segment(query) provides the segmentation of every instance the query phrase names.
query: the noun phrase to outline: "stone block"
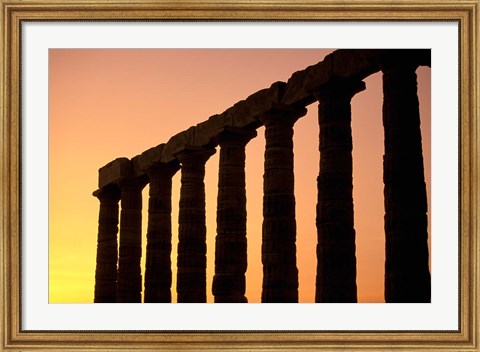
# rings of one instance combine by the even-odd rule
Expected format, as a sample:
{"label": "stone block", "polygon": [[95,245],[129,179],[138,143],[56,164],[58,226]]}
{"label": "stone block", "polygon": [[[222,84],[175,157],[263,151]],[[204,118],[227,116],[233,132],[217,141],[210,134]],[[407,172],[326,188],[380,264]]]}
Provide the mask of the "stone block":
{"label": "stone block", "polygon": [[220,133],[223,129],[225,124],[225,118],[224,114],[212,116],[206,121],[200,123],[195,126],[195,130],[194,137],[192,145],[202,147],[216,143],[217,138]]}
{"label": "stone block", "polygon": [[362,50],[366,52],[365,55],[369,55],[369,60],[373,62],[379,66],[382,62],[392,62],[396,64],[405,64],[412,63],[421,66],[431,66],[431,49],[378,49],[376,50]]}
{"label": "stone block", "polygon": [[311,86],[320,85],[327,81],[330,75],[330,62],[327,55],[327,59],[314,65],[310,66],[303,70],[295,72],[289,79],[286,84],[285,91],[281,101],[283,104],[290,105],[304,106],[308,105],[316,100],[311,92]]}
{"label": "stone block", "polygon": [[172,161],[176,159],[174,155],[185,148],[187,146],[192,145],[194,137],[195,131],[194,133],[195,127],[193,126],[188,129],[177,134],[170,138],[167,143],[166,142],[162,151],[162,162],[168,162]]}
{"label": "stone block", "polygon": [[315,88],[322,85],[327,83],[331,78],[333,74],[333,54],[331,54],[326,56],[324,60],[320,62],[315,65],[309,66],[306,70],[306,75],[303,88],[305,91],[310,92],[313,86]]}
{"label": "stone block", "polygon": [[[282,97],[285,91],[286,84],[285,82],[277,81],[272,84],[269,88],[258,91],[247,98],[245,102],[248,106],[250,111],[250,115],[247,121],[240,120],[234,121],[236,127],[242,127],[246,126],[251,123],[250,119],[266,112],[271,109],[272,105],[276,103],[280,103]],[[244,124],[246,122],[249,124]]]}
{"label": "stone block", "polygon": [[256,117],[270,110],[274,104],[278,104],[280,102],[284,92],[286,83],[278,81],[272,84],[269,88],[263,89],[254,93],[245,99],[238,102],[224,112],[224,127],[234,127],[241,128],[253,126],[257,128],[260,124]]}
{"label": "stone block", "polygon": [[236,127],[234,126],[242,127],[249,124],[248,123],[249,120],[251,124],[255,122],[254,118],[250,116],[250,110],[248,105],[245,100],[241,100],[233,105],[233,106],[227,109],[224,113],[224,126],[227,127]]}
{"label": "stone block", "polygon": [[309,93],[302,89],[304,85],[304,81],[307,74],[306,69],[300,71],[294,72],[288,80],[286,84],[286,88],[285,93],[282,99],[282,103],[289,104],[294,104],[308,99]]}
{"label": "stone block", "polygon": [[136,156],[132,160],[132,167],[133,175],[138,176],[145,174],[146,170],[154,164],[162,161],[162,154],[165,144],[161,144],[151,148]]}
{"label": "stone block", "polygon": [[128,158],[122,157],[114,160],[99,169],[99,180],[98,184],[99,188],[101,188],[117,181],[124,177],[132,176],[132,166],[131,162]]}
{"label": "stone block", "polygon": [[339,77],[350,77],[361,80],[374,73],[379,71],[379,67],[373,58],[378,54],[378,50],[370,49],[361,49],[357,50],[347,49],[340,49],[331,54],[332,62],[332,76]]}

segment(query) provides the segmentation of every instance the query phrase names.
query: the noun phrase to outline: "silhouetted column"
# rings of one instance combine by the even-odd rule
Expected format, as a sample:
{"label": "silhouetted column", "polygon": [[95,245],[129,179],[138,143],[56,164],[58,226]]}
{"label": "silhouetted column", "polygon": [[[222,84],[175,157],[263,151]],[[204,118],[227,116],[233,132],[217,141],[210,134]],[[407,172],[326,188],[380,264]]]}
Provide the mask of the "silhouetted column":
{"label": "silhouetted column", "polygon": [[100,203],[100,207],[98,225],[98,233],[97,254],[96,263],[94,303],[116,303],[116,298],[117,262],[118,261],[117,242],[119,208],[118,203],[120,199],[120,191],[118,187],[114,185],[108,185],[94,192],[93,195],[99,199]]}
{"label": "silhouetted column", "polygon": [[215,148],[199,148],[191,147],[176,154],[176,158],[181,162],[181,185],[179,211],[179,234],[177,270],[177,299],[179,303],[206,303],[206,235],[205,212],[205,188],[204,184],[205,168],[205,163],[215,152]]}
{"label": "silhouetted column", "polygon": [[419,104],[417,94],[416,65],[408,63],[408,60],[397,59],[393,56],[386,58],[382,65],[384,102],[383,107],[383,120],[385,136],[384,177],[386,252],[385,275],[385,302],[430,302],[430,274],[428,264],[427,196],[424,175],[420,123]]}
{"label": "silhouetted column", "polygon": [[215,254],[215,271],[212,290],[216,303],[246,303],[245,291],[246,287],[245,273],[247,268],[246,206],[245,156],[245,145],[258,134],[253,130],[228,128],[219,135],[220,153],[217,211],[217,230]]}
{"label": "silhouetted column", "polygon": [[142,214],[142,190],[147,182],[145,177],[126,177],[118,183],[121,190],[120,240],[117,287],[117,302],[122,303],[141,303],[142,279],[140,264],[142,247],[141,244],[142,230],[141,232]]}
{"label": "silhouetted column", "polygon": [[266,142],[265,157],[263,210],[262,245],[263,278],[262,295],[262,302],[268,303],[273,302],[283,303],[298,302],[298,270],[296,264],[296,229],[294,183],[293,130],[293,126],[297,119],[306,114],[305,108],[295,110],[288,107],[274,107],[270,112],[259,117],[261,121],[265,126],[265,136]]}
{"label": "silhouetted column", "polygon": [[171,303],[171,298],[172,271],[171,269],[171,241],[172,237],[171,224],[171,210],[172,178],[180,167],[177,161],[170,163],[158,163],[148,169],[147,173],[149,180],[149,197],[148,220],[146,258],[144,302]]}
{"label": "silhouetted column", "polygon": [[319,175],[317,179],[318,196],[316,222],[318,239],[317,250],[316,302],[333,303],[352,303],[357,302],[355,241],[353,195],[352,156],[351,99],[356,93],[365,89],[365,85],[362,81],[334,78],[328,83],[319,88],[314,92],[320,103],[318,109],[318,116],[320,131],[319,141],[320,159]]}

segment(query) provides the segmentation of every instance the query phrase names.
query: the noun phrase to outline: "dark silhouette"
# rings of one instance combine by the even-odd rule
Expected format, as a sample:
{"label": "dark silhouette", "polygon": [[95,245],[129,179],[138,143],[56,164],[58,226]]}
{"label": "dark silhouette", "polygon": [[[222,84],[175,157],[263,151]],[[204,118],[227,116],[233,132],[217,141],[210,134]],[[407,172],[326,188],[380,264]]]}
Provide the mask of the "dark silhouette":
{"label": "dark silhouette", "polygon": [[[383,122],[385,134],[384,179],[386,254],[385,273],[385,302],[430,302],[430,274],[428,264],[427,201],[423,166],[417,85],[415,70],[420,65],[430,66],[430,50],[381,49],[377,50],[337,50],[315,65],[294,73],[287,82],[276,82],[269,88],[258,91],[225,111],[174,136],[167,142],[154,147],[131,159],[119,158],[99,169],[99,189],[93,193],[100,201],[95,298],[95,302],[141,302],[142,278],[140,264],[141,248],[142,188],[150,183],[144,302],[170,302],[172,275],[170,258],[171,250],[171,200],[172,176],[181,169],[181,183],[177,284],[178,302],[206,302],[206,243],[204,175],[206,162],[220,145],[220,154],[215,261],[215,273],[212,290],[216,302],[247,302],[245,295],[245,277],[247,259],[245,169],[245,146],[256,134],[256,127],[265,126],[266,149],[265,154],[262,243],[263,283],[262,302],[298,302],[298,270],[296,266],[296,230],[293,161],[293,130],[295,122],[305,114],[307,105],[319,100],[320,150],[320,172],[318,178],[317,229],[318,233],[317,256],[316,302],[357,302],[355,242],[352,188],[352,142],[350,101],[355,94],[365,89],[364,78],[378,71],[383,71]],[[120,200],[121,202],[119,242],[117,238]]]}

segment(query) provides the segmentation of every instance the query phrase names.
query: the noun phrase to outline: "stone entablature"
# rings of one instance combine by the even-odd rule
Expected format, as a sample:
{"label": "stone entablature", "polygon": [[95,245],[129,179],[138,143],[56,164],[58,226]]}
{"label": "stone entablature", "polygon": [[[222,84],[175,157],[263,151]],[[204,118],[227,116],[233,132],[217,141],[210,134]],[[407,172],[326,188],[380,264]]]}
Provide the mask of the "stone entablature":
{"label": "stone entablature", "polygon": [[146,170],[155,162],[169,162],[175,159],[175,154],[186,146],[192,146],[203,147],[215,142],[216,139],[225,128],[232,127],[242,128],[247,127],[258,127],[262,125],[258,117],[271,109],[277,104],[304,107],[316,101],[314,89],[325,84],[335,77],[350,78],[361,80],[376,72],[380,71],[380,62],[382,58],[391,55],[404,57],[404,61],[414,61],[420,66],[430,66],[430,50],[413,49],[409,50],[395,49],[374,49],[368,50],[340,49],[326,56],[324,60],[303,70],[295,72],[287,82],[275,82],[268,88],[255,92],[244,100],[238,102],[220,114],[211,116],[206,120],[175,135],[167,141],[132,158],[130,167],[127,158],[118,158],[107,164],[99,170],[99,189],[110,183],[115,183],[120,178],[127,175],[138,176],[145,174]]}

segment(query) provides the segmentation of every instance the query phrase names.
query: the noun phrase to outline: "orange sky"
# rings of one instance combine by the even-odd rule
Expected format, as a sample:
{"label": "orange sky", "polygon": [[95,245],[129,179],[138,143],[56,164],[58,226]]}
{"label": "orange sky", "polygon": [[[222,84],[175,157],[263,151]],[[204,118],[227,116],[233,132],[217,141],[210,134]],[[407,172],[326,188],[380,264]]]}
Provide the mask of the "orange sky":
{"label": "orange sky", "polygon": [[[285,81],[296,71],[321,61],[332,50],[294,49],[263,50],[227,49],[175,49],[117,50],[51,49],[49,53],[49,302],[93,302],[98,210],[98,200],[91,195],[97,186],[99,168],[117,157],[132,157],[151,147],[165,142],[175,134],[224,111],[238,101],[276,81]],[[357,240],[357,282],[359,302],[383,302],[384,251],[382,158],[383,154],[382,97],[381,74],[375,74],[364,80],[368,88],[352,99],[352,124],[354,144],[354,205]],[[294,141],[295,165],[295,187],[297,222],[297,259],[299,271],[299,296],[301,302],[314,302],[316,229],[315,225],[316,183],[319,162],[318,140],[317,103],[308,106],[308,114],[296,123]],[[258,129],[258,137],[248,143],[246,167],[247,187],[247,221],[248,251],[247,296],[250,302],[259,302],[261,293],[261,243],[264,131],[263,127]],[[211,288],[213,275],[216,204],[218,176],[218,152],[208,160],[205,179],[207,210],[207,288]],[[418,77],[425,167],[428,191],[430,183],[430,69],[422,67],[417,70]],[[178,171],[173,180],[172,213],[173,242],[172,263],[176,265],[177,228],[180,176]],[[144,215],[147,209],[148,185],[144,190]],[[144,246],[147,218],[146,214],[143,222]],[[175,275],[171,289],[175,299]],[[207,292],[209,302],[214,301],[211,293]]]}

